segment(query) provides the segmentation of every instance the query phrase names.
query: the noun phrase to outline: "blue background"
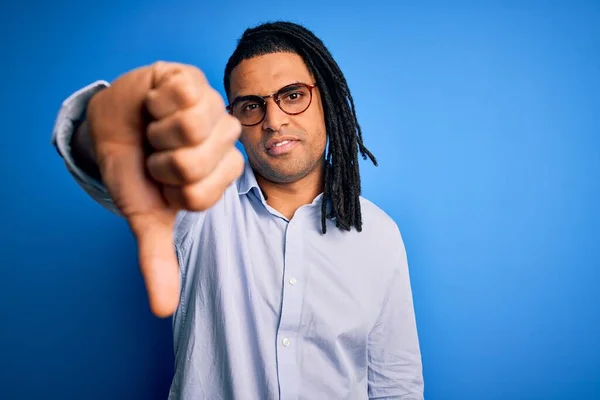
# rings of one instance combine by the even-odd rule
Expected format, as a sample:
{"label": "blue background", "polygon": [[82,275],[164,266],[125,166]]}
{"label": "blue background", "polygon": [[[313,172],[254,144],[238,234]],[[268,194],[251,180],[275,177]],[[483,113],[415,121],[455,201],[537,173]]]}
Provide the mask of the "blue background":
{"label": "blue background", "polygon": [[222,92],[222,69],[244,28],[271,19],[288,19],[305,24],[324,40],[345,72],[355,99],[366,142],[381,163],[377,168],[363,162],[364,195],[388,212],[400,225],[408,252],[423,357],[427,399],[600,399],[600,2],[445,2],[393,3],[306,0],[294,2],[160,2],[156,1],[104,2],[2,2],[0,8],[2,145],[0,149],[2,204],[0,294],[0,399],[166,399],[172,372],[171,321],[152,317],[137,267],[135,243],[124,222],[94,204],[68,174],[49,141],[53,123],[62,100],[77,89],[97,79],[112,80],[129,69],[161,59],[191,63],[203,68],[212,84]]}

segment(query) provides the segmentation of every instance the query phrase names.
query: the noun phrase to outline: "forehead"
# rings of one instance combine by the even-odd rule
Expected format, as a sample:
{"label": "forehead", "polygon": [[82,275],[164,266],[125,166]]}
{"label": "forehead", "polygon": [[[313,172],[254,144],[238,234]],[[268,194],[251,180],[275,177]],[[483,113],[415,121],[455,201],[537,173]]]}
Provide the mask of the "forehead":
{"label": "forehead", "polygon": [[252,94],[265,95],[270,94],[288,84],[296,82],[313,83],[313,79],[304,62],[300,56],[294,53],[285,53],[281,52],[257,56],[243,61],[233,69],[230,79],[230,97],[233,98],[239,96]]}

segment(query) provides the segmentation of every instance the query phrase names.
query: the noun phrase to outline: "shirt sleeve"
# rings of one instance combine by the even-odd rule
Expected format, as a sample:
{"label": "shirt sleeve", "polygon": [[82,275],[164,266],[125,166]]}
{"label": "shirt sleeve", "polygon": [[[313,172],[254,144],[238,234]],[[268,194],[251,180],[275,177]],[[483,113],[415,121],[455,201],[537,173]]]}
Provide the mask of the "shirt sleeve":
{"label": "shirt sleeve", "polygon": [[[56,119],[52,135],[51,142],[60,156],[64,161],[66,168],[78,184],[92,199],[111,212],[123,218],[123,216],[112,200],[108,191],[103,183],[92,177],[76,164],[72,152],[70,142],[75,131],[85,116],[87,105],[94,94],[110,86],[108,82],[99,80],[80,89],[72,94],[62,103]],[[182,210],[177,213],[175,224],[175,243],[183,242],[189,225],[202,213],[197,212],[191,213]]]}
{"label": "shirt sleeve", "polygon": [[378,319],[369,335],[368,354],[368,385],[369,399],[383,399],[422,400],[424,387],[422,371],[422,364],[414,310],[406,253],[399,231],[396,226],[396,234],[391,253],[394,266],[394,272]]}
{"label": "shirt sleeve", "polygon": [[94,94],[109,86],[108,82],[100,80],[85,86],[69,96],[62,104],[58,113],[53,130],[51,142],[64,162],[67,169],[82,189],[104,208],[117,215],[123,216],[113,202],[105,186],[99,181],[90,176],[82,169],[78,167],[73,157],[70,143],[72,137],[80,122],[84,119],[87,106],[89,101]]}

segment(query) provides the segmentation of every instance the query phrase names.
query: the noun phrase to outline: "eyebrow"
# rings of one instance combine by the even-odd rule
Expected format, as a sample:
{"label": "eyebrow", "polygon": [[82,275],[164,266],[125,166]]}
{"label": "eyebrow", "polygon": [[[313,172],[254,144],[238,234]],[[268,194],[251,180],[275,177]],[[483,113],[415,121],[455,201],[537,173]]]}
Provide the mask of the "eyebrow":
{"label": "eyebrow", "polygon": [[[242,101],[254,99],[258,98],[262,98],[262,96],[254,94],[250,94],[246,95],[237,96],[229,103],[232,104]],[[278,91],[286,87],[294,85],[302,84],[304,82],[297,80],[286,84],[277,90]],[[293,90],[293,87],[287,89]]]}
{"label": "eyebrow", "polygon": [[242,96],[238,96],[233,99],[230,104],[234,104],[238,102],[260,98],[260,96],[256,95],[244,95]]}

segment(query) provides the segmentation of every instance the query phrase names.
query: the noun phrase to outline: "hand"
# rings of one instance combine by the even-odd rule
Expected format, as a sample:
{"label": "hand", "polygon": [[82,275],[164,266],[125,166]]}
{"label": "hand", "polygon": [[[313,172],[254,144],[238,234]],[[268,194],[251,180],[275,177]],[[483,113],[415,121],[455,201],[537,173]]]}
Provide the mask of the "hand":
{"label": "hand", "polygon": [[167,317],[177,309],[180,293],[179,269],[173,243],[173,230],[177,210],[203,211],[215,204],[230,184],[242,174],[244,162],[243,155],[234,147],[242,129],[238,121],[227,113],[221,96],[209,85],[201,71],[194,67],[175,63],[158,62],[152,65],[136,69],[121,76],[108,88],[94,95],[88,106],[87,117],[89,131],[102,179],[115,204],[124,216],[137,240],[140,266],[147,290],[151,309],[156,316]]}

